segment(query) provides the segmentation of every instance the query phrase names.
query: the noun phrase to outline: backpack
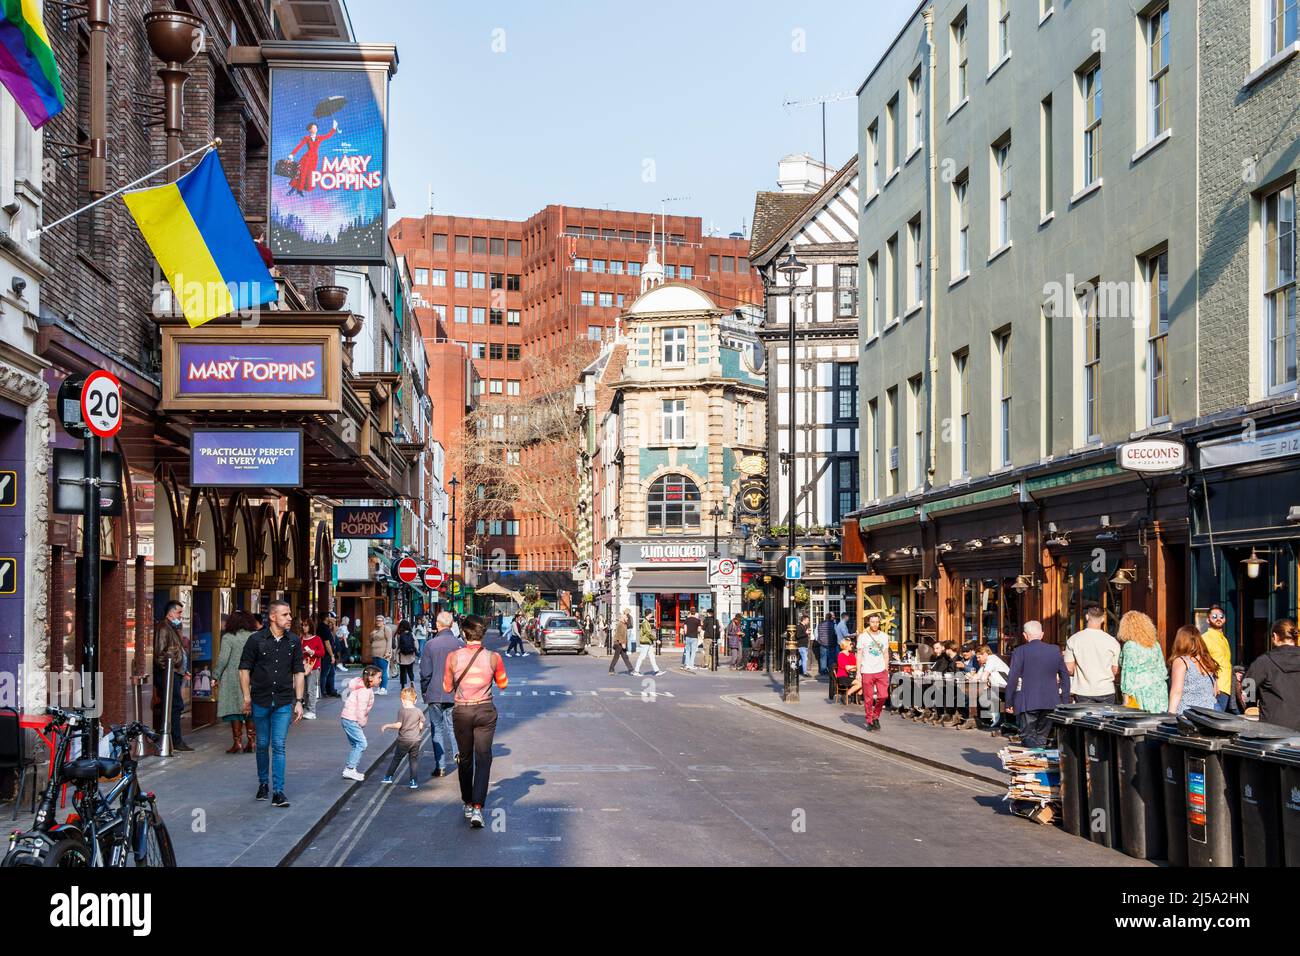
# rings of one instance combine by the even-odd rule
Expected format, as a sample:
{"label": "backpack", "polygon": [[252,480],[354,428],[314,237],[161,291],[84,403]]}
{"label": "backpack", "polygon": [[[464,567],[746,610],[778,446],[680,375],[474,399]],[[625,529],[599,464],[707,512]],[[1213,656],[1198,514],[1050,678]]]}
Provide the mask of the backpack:
{"label": "backpack", "polygon": [[404,655],[416,653],[416,645],[412,630],[406,630],[399,635],[398,642],[398,651]]}

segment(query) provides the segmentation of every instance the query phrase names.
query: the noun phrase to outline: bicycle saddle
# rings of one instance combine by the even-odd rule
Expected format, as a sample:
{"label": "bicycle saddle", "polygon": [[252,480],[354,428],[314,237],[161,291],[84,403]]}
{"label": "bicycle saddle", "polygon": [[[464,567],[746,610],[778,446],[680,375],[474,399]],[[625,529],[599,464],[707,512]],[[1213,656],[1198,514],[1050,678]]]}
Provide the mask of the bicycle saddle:
{"label": "bicycle saddle", "polygon": [[80,781],[93,781],[103,777],[112,778],[121,775],[121,762],[110,758],[94,757],[84,757],[69,762],[65,765],[64,772],[69,779]]}

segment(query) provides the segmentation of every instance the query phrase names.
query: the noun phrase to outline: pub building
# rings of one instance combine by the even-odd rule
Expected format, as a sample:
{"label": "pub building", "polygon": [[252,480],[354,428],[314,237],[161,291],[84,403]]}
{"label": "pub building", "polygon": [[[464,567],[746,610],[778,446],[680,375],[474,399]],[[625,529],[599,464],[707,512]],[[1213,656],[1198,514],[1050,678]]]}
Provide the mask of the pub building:
{"label": "pub building", "polygon": [[1077,459],[1052,471],[1039,467],[971,483],[961,493],[865,508],[849,516],[844,525],[843,560],[865,563],[870,572],[858,578],[859,609],[883,608],[900,653],[929,657],[924,645],[935,640],[987,644],[1004,657],[1017,645],[1024,621],[1041,620],[1046,640],[1059,645],[1082,626],[1084,607],[1094,603],[1104,607],[1112,634],[1124,612],[1137,608],[1151,615],[1164,642],[1184,622],[1188,568],[1188,517],[1186,488],[1177,474],[1139,474],[1120,467],[1113,455]]}

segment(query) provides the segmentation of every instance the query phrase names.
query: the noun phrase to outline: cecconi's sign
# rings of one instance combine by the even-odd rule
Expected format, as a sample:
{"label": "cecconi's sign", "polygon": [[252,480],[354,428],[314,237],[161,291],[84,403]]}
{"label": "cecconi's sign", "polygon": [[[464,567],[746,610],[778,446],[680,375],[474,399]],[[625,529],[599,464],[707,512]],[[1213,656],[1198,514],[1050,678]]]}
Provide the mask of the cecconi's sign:
{"label": "cecconi's sign", "polygon": [[1163,473],[1181,470],[1187,463],[1186,446],[1178,441],[1163,439],[1149,439],[1121,444],[1117,450],[1117,462],[1122,469],[1143,473]]}

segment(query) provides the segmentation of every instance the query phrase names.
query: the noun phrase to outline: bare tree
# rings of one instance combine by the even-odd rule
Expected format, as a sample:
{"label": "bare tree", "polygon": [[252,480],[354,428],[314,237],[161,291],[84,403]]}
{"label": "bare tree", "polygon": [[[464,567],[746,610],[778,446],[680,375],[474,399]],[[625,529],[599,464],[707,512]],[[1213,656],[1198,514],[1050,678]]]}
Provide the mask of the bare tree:
{"label": "bare tree", "polygon": [[467,531],[479,521],[501,520],[512,516],[529,515],[544,518],[576,554],[578,549],[579,459],[587,449],[580,416],[575,408],[574,393],[581,372],[595,357],[600,347],[593,341],[579,340],[541,357],[530,358],[524,365],[524,396],[504,398],[490,395],[481,397],[478,405],[465,419],[465,433],[455,467],[466,479],[465,527]]}

